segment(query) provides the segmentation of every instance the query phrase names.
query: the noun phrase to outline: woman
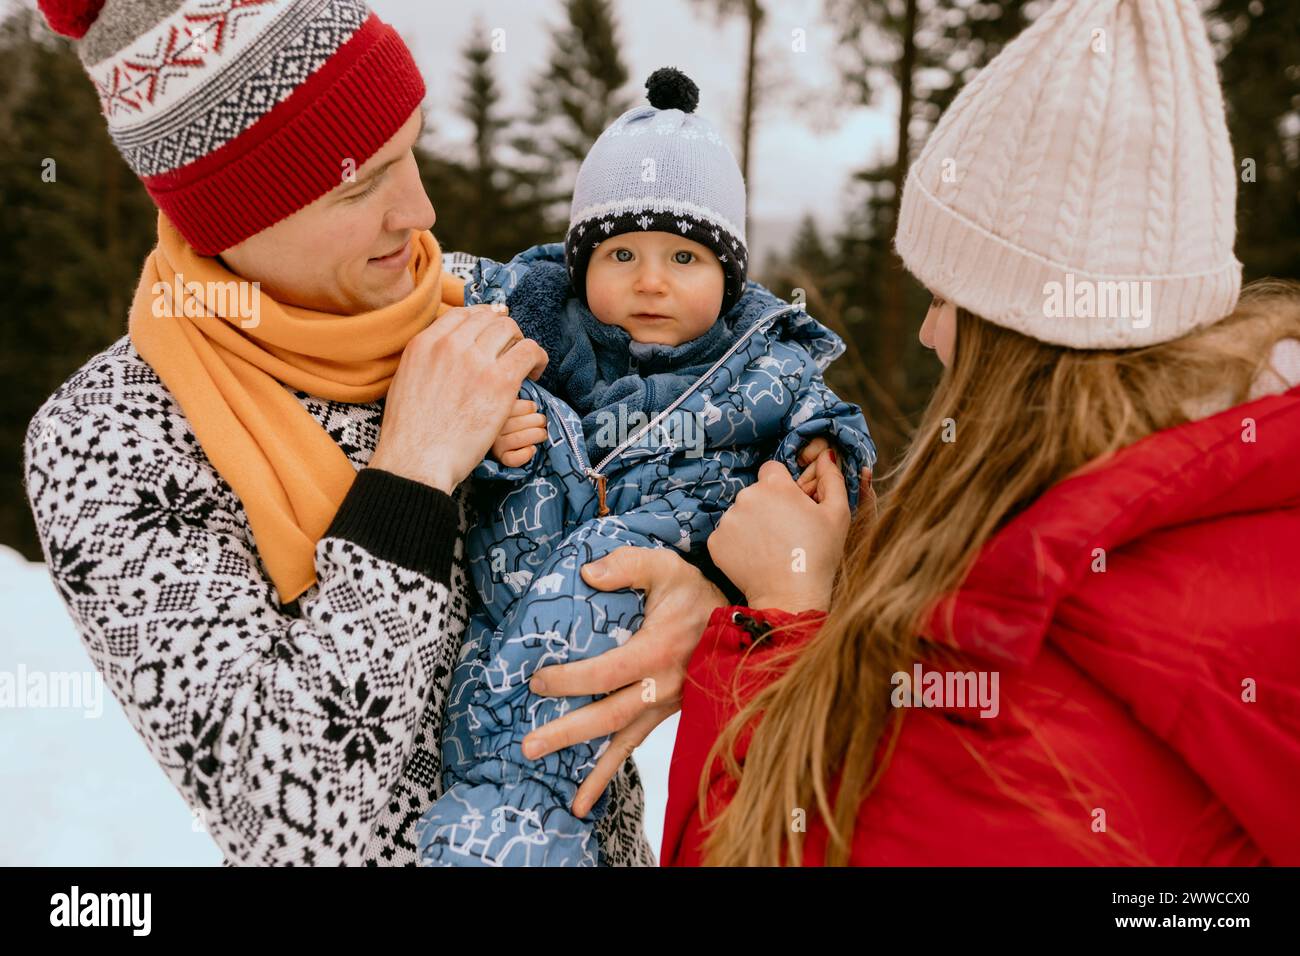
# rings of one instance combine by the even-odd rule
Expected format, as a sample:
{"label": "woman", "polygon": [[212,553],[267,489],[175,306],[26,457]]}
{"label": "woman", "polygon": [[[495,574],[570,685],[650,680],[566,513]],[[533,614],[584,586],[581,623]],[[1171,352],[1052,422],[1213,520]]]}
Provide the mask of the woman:
{"label": "woman", "polygon": [[[747,656],[740,628],[718,614],[691,664],[672,784],[664,859],[676,863],[1061,863],[1230,864],[1300,862],[1300,836],[1287,787],[1300,777],[1300,599],[1293,587],[1300,568],[1300,391],[1249,401],[1299,381],[1300,290],[1271,282],[1248,291],[1235,313],[1218,323],[1232,239],[1233,170],[1205,30],[1191,2],[1058,4],[978,77],[943,120],[908,179],[897,247],[906,265],[938,294],[920,334],[949,366],[877,521],[860,520],[823,624],[806,615]],[[762,520],[794,496],[778,481],[740,500],[710,543],[715,560],[748,593],[781,592],[781,564],[747,570],[745,556],[762,536],[773,550],[811,537],[793,518]],[[1032,309],[1035,292],[1052,296],[1053,273],[1141,277],[1150,309],[1122,317]],[[942,699],[915,710],[917,660],[927,670],[998,674],[994,701]],[[1145,174],[1144,203],[1126,207],[1112,185]],[[1095,23],[1111,36],[1114,62],[1079,41]],[[964,185],[945,184],[940,168],[949,149],[967,173]],[[1018,187],[998,193],[999,158],[1024,177]],[[820,607],[799,596],[758,621]],[[1054,162],[1047,145],[1028,130],[1074,145]],[[1044,92],[1017,96],[1017,82],[1038,75]],[[1164,155],[1170,170],[1142,165]]]}
{"label": "woman", "polygon": [[[778,553],[822,525],[825,552],[837,551],[835,523],[797,510],[797,490],[779,476],[740,499],[709,544],[719,566],[752,593],[790,596],[717,611],[690,665],[674,759],[662,860],[666,863],[1040,864],[1225,864],[1300,861],[1290,786],[1300,773],[1300,655],[1293,646],[1300,610],[1293,583],[1300,566],[1293,543],[1300,530],[1300,389],[1172,428],[1184,418],[1175,388],[1209,392],[1227,382],[1239,400],[1259,366],[1249,347],[1300,331],[1300,287],[1265,284],[1247,293],[1237,314],[1200,334],[1154,350],[1066,355],[943,303],[932,308],[922,337],[956,321],[956,355],[876,523],[860,520],[826,617],[818,595],[796,591],[777,560],[745,572],[756,546]],[[912,712],[889,707],[919,659],[927,671],[1000,673],[992,708],[970,700]],[[726,760],[727,748],[758,711],[764,714],[738,765]],[[943,421],[954,412],[972,423],[970,437],[944,444]],[[1246,418],[1270,433],[1267,449],[1241,441]],[[998,415],[1018,390],[1041,414]],[[843,492],[834,487],[803,510],[821,512]],[[1070,406],[1061,396],[1090,389],[1097,398]],[[698,812],[706,805],[716,823],[707,832]],[[767,625],[795,625],[763,636]]]}
{"label": "woman", "polygon": [[[1240,266],[1232,256],[1234,170],[1210,48],[1192,1],[1056,3],[963,91],[936,129],[906,182],[897,245],[905,265],[936,294],[920,336],[949,366],[878,516],[860,513],[836,578],[849,521],[839,471],[819,459],[813,501],[776,465],[741,495],[710,541],[711,556],[745,594],[750,607],[717,607],[689,665],[672,768],[662,861],[671,864],[1169,864],[1300,863],[1300,837],[1288,788],[1300,775],[1300,602],[1293,585],[1300,571],[1300,345],[1300,286],[1265,282],[1237,299]],[[648,588],[648,601],[707,608],[722,603],[695,575],[661,566],[651,576],[613,575]],[[548,687],[577,693],[575,682],[542,672]],[[807,573],[792,571],[793,550],[804,550]],[[1128,308],[1099,307],[1127,289]]]}

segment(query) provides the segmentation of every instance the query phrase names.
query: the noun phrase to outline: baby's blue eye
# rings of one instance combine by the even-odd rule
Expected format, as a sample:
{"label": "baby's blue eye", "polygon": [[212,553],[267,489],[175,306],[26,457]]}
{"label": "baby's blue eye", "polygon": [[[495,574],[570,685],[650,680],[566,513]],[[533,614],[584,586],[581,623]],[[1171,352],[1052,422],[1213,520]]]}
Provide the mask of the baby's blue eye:
{"label": "baby's blue eye", "polygon": [[[631,260],[632,253],[627,248],[621,248],[614,250],[613,254],[617,261],[624,262],[632,261]],[[627,254],[627,258],[623,258],[623,254]]]}
{"label": "baby's blue eye", "polygon": [[[688,251],[682,250],[675,253],[675,261],[679,264],[690,264],[695,258],[695,253]],[[689,257],[685,259],[680,258],[683,256]]]}

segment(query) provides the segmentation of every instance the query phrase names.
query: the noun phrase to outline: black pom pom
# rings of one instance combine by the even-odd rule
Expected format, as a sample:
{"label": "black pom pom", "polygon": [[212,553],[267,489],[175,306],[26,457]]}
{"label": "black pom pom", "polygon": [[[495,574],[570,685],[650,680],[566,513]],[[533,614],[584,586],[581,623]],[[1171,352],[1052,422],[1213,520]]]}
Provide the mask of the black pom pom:
{"label": "black pom pom", "polygon": [[699,98],[699,90],[695,83],[683,73],[675,68],[665,67],[654,71],[646,81],[649,102],[657,109],[678,109],[687,113],[693,112],[698,104]]}

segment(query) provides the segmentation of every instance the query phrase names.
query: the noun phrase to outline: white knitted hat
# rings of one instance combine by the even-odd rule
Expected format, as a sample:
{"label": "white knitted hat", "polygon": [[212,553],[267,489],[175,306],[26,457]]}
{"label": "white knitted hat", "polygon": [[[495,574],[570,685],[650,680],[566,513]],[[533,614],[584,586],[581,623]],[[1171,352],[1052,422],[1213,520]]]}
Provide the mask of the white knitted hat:
{"label": "white knitted hat", "polygon": [[1048,343],[1081,348],[1128,348],[1166,341],[1222,318],[1234,308],[1240,288],[1241,264],[1234,258],[1236,174],[1217,74],[1205,26],[1193,0],[1058,0],[963,89],[942,118],[906,178],[895,244],[903,263],[931,291],[988,320]]}

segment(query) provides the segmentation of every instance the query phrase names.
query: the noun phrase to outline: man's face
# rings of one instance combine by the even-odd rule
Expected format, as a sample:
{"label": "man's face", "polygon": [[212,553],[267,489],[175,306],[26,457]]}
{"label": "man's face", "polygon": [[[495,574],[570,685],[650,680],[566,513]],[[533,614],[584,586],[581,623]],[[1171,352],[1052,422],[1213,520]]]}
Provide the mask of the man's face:
{"label": "man's face", "polygon": [[586,289],[589,308],[599,321],[625,329],[634,341],[675,346],[702,336],[718,319],[724,292],[724,271],[715,254],[705,245],[665,232],[633,232],[605,239],[593,250],[586,275]]}
{"label": "man's face", "polygon": [[262,291],[279,303],[350,316],[384,307],[406,297],[415,287],[409,268],[414,234],[433,227],[437,215],[422,185],[412,149],[422,130],[422,115],[418,108],[391,139],[345,180],[346,169],[341,168],[339,186],[283,220],[221,253],[220,257],[229,269],[248,281],[260,281]]}

